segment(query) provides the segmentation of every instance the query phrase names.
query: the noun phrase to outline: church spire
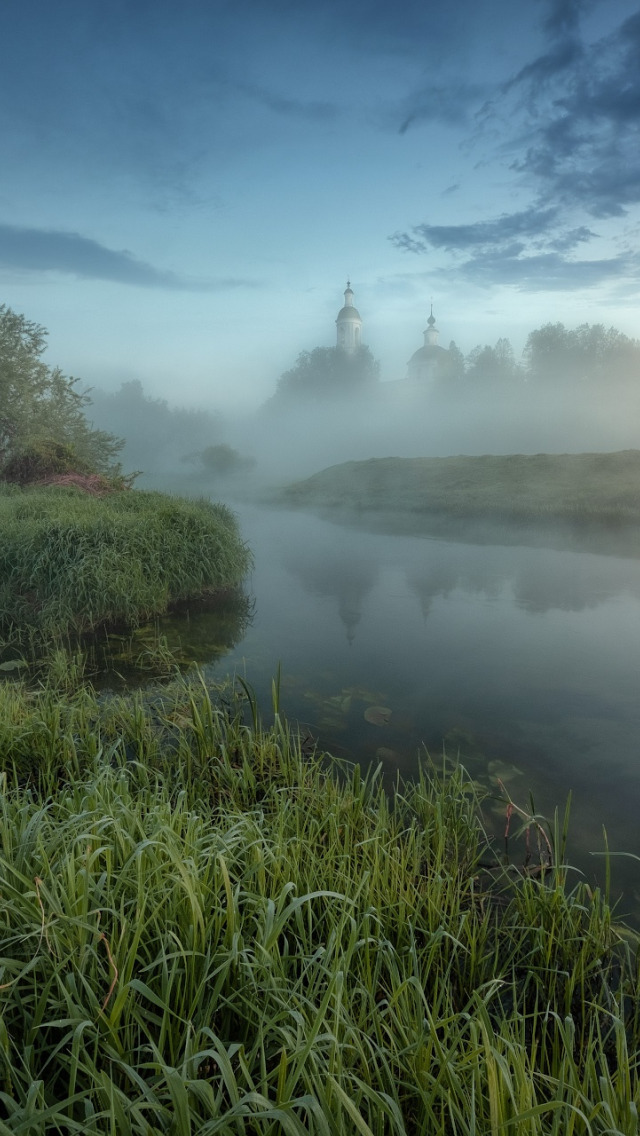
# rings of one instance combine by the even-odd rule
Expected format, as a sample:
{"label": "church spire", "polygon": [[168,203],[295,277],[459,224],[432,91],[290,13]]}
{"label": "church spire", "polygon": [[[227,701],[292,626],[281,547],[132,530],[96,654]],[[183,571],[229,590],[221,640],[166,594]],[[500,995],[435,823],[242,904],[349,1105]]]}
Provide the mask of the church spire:
{"label": "church spire", "polygon": [[436,323],[435,318],[433,315],[433,304],[431,301],[430,311],[430,315],[427,321],[428,326],[424,333],[424,346],[437,346],[438,342],[439,332],[435,325]]}

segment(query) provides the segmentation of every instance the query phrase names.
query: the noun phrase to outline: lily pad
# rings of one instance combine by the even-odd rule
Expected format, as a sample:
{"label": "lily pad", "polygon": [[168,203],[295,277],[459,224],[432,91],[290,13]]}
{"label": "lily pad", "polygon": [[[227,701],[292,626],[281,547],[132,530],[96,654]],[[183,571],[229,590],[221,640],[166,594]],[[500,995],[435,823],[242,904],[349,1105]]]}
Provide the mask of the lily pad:
{"label": "lily pad", "polygon": [[391,762],[397,765],[401,760],[401,755],[396,751],[387,747],[379,747],[376,751],[375,756],[377,760],[385,762]]}
{"label": "lily pad", "polygon": [[495,785],[500,781],[506,783],[513,780],[517,777],[522,775],[522,771],[514,765],[498,760],[493,760],[489,762],[487,767],[491,783]]}
{"label": "lily pad", "polygon": [[366,721],[377,726],[382,726],[388,724],[392,713],[390,708],[382,706],[373,705],[368,707],[364,712],[364,717]]}
{"label": "lily pad", "polygon": [[378,704],[385,695],[373,692],[362,686],[354,685],[354,686],[343,688],[342,695],[349,695],[358,700],[374,704]]}

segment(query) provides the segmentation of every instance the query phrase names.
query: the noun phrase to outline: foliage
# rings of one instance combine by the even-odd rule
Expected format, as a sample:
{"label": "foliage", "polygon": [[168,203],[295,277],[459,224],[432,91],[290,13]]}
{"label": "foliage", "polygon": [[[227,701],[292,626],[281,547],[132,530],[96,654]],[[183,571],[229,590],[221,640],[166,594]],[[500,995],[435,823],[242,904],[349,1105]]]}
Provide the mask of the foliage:
{"label": "foliage", "polygon": [[23,486],[35,482],[57,475],[73,472],[84,474],[89,472],[88,468],[69,445],[47,439],[41,439],[16,449],[3,468],[3,477],[7,482]]}
{"label": "foliage", "polygon": [[572,330],[567,328],[561,323],[549,323],[529,334],[524,352],[528,376],[535,381],[562,382],[580,380],[595,380],[640,379],[640,341],[628,337],[613,327],[607,329],[601,324],[590,325],[586,323]]}
{"label": "foliage", "polygon": [[499,338],[494,347],[486,346],[478,346],[467,356],[466,376],[472,380],[481,382],[513,380],[519,376],[519,369],[516,363],[513,349],[509,340],[505,338]]}
{"label": "foliage", "polygon": [[234,516],[225,506],[134,491],[117,492],[99,499],[78,490],[51,488],[0,493],[0,527],[4,536],[0,548],[0,631],[23,643],[31,632],[45,637],[90,631],[104,623],[122,622],[134,626],[154,614],[164,612],[170,603],[239,584],[251,564],[250,554],[240,537]]}
{"label": "foliage", "polygon": [[214,446],[208,446],[202,451],[190,455],[182,460],[197,463],[205,472],[215,474],[222,477],[245,472],[255,466],[255,459],[244,457],[236,450],[227,444],[219,444]]}
{"label": "foliage", "polygon": [[[639,1019],[637,970],[601,894],[568,882],[560,824],[546,832],[553,860],[543,871],[508,872],[486,848],[478,801],[462,769],[424,770],[415,785],[399,786],[393,805],[374,774],[328,769],[322,755],[306,753],[276,707],[274,728],[262,728],[254,702],[248,726],[228,693],[217,699],[197,682],[133,698],[98,699],[86,688],[63,702],[47,687],[30,694],[19,685],[0,685],[0,750],[7,773],[0,802],[1,882],[3,904],[1,1076],[3,1132],[193,1136],[282,1136],[411,1136],[497,1136],[501,1132],[532,1136],[599,1136],[637,1133]],[[540,832],[542,822],[525,814],[524,825]]]}
{"label": "foliage", "polygon": [[449,358],[447,372],[447,379],[455,381],[460,379],[464,376],[465,370],[465,359],[463,354],[453,339],[451,340],[448,349]]}
{"label": "foliage", "polygon": [[171,406],[164,400],[146,395],[139,379],[120,384],[120,389],[112,394],[99,389],[92,392],[92,414],[94,421],[104,429],[112,431],[125,439],[123,455],[129,467],[149,472],[178,466],[184,455],[208,446],[220,434],[221,420],[217,414],[205,410]]}
{"label": "foliage", "polygon": [[58,444],[69,446],[82,466],[98,472],[113,472],[114,460],[122,445],[112,434],[90,428],[85,416],[85,408],[89,401],[88,395],[76,389],[77,379],[64,376],[59,368],[50,368],[42,359],[46,346],[46,330],[3,305],[0,309],[0,470],[18,454],[34,447]]}
{"label": "foliage", "polygon": [[320,402],[363,395],[378,382],[379,366],[368,347],[362,346],[351,354],[337,347],[327,348],[317,347],[310,352],[306,350],[299,355],[294,367],[281,376],[271,405],[294,405],[307,402]]}

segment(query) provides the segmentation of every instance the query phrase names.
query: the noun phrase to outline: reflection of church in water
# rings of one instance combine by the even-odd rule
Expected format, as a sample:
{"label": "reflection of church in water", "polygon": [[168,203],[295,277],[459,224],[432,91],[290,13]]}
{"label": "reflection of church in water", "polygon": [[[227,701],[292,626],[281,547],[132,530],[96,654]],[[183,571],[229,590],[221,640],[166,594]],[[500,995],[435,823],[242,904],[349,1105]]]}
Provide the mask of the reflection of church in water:
{"label": "reflection of church in water", "polygon": [[[455,361],[450,351],[439,345],[439,333],[431,304],[427,325],[423,333],[424,341],[423,346],[417,349],[408,361],[406,379],[400,381],[403,387],[417,389],[438,379],[448,377],[455,370]],[[354,294],[348,281],[344,295],[344,305],[339,312],[336,321],[336,346],[352,356],[362,344],[362,319],[358,310],[354,305]],[[400,383],[394,382],[386,385],[397,387]]]}

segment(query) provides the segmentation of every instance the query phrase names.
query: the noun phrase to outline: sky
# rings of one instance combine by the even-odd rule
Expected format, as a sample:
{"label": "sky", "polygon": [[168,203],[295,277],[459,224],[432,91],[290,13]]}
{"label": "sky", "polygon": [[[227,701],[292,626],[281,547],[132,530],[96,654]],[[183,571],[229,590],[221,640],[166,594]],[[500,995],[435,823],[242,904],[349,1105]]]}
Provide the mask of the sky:
{"label": "sky", "polygon": [[408,358],[422,343],[431,300],[444,347],[453,339],[463,352],[506,335],[519,355],[529,331],[548,322],[603,323],[640,338],[640,6],[625,0],[407,0],[400,6],[385,0],[80,0],[24,0],[4,10],[0,43],[0,301],[49,329],[47,360],[92,386],[116,390],[122,382],[140,378],[147,393],[179,405],[249,408],[264,401],[301,351],[331,344],[348,277],[363,321],[363,340],[380,361],[383,381],[404,378]]}

